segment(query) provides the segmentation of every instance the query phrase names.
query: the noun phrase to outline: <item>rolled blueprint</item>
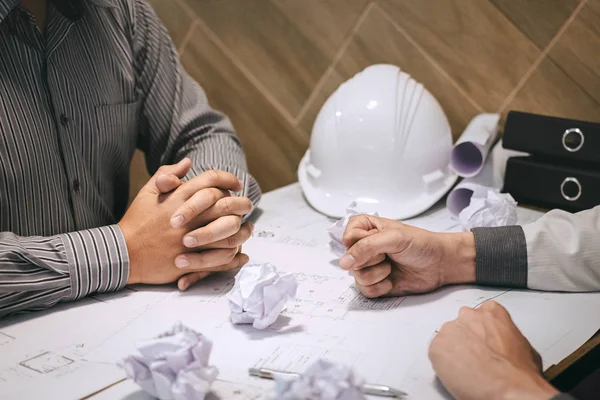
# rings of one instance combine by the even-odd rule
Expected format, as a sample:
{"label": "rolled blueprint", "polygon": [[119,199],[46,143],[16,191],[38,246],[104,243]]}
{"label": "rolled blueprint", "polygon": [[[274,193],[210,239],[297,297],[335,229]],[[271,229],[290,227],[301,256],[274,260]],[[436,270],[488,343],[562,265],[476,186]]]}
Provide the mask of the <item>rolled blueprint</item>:
{"label": "rolled blueprint", "polygon": [[502,141],[500,141],[494,147],[486,161],[484,166],[478,175],[470,178],[463,179],[450,193],[447,198],[446,203],[447,207],[453,216],[458,216],[463,209],[469,206],[474,190],[478,185],[500,189],[503,187],[506,165],[507,161],[509,157],[526,155],[525,153],[504,149],[502,146]]}
{"label": "rolled blueprint", "polygon": [[450,167],[460,176],[466,178],[474,177],[480,173],[484,166],[489,152],[497,137],[498,131],[499,114],[480,114],[473,118],[452,149],[450,160]]}

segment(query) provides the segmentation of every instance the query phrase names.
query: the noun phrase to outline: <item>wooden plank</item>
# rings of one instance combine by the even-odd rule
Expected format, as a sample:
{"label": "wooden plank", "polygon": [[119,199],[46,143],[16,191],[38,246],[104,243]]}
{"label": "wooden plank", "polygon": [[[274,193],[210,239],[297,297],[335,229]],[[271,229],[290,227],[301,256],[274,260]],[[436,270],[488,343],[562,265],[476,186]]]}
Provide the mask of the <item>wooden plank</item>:
{"label": "wooden plank", "polygon": [[546,58],[516,95],[512,102],[508,104],[506,110],[517,110],[534,113],[596,122],[600,122],[600,105],[592,98],[560,68],[555,65],[550,59]]}
{"label": "wooden plank", "polygon": [[532,66],[541,53],[535,44],[528,38],[493,5],[489,1],[439,0],[402,0],[380,0],[379,2],[392,18],[433,57],[446,72],[456,80],[472,98],[486,110],[493,111],[499,108],[512,90]]}
{"label": "wooden plank", "polygon": [[188,4],[239,60],[241,65],[252,73],[294,118],[299,112],[315,86],[330,64],[345,36],[364,8],[365,0],[324,1],[320,0],[299,0],[273,2],[265,0],[237,0],[215,1],[186,0]]}
{"label": "wooden plank", "polygon": [[504,15],[541,49],[544,49],[554,37],[579,4],[581,0],[529,0],[525,1],[503,0],[490,0]]}
{"label": "wooden plank", "polygon": [[597,56],[600,52],[600,0],[589,0],[553,47],[549,54],[549,58],[569,76],[573,82],[577,85],[598,103],[600,103],[600,57]]}
{"label": "wooden plank", "polygon": [[296,168],[308,145],[308,138],[302,134],[283,117],[225,54],[220,47],[216,46],[201,30],[197,28],[182,56],[182,62],[189,74],[201,84],[211,105],[225,113],[232,121],[244,146],[248,161],[250,171],[256,178],[265,192],[296,181]]}

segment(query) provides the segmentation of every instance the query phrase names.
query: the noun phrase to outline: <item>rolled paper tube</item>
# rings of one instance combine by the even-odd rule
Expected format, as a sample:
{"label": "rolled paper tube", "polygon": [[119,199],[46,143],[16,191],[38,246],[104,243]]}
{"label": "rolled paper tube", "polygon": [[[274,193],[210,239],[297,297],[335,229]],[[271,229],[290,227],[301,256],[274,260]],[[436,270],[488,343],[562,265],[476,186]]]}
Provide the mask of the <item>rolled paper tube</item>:
{"label": "rolled paper tube", "polygon": [[450,167],[460,176],[466,178],[474,177],[482,171],[491,148],[495,141],[498,133],[498,123],[500,118],[500,114],[480,114],[473,118],[454,146],[450,158]]}
{"label": "rolled paper tube", "polygon": [[448,209],[453,216],[457,217],[463,209],[469,206],[471,198],[477,185],[476,183],[463,180],[451,191],[447,198],[446,203]]}
{"label": "rolled paper tube", "polygon": [[503,185],[507,161],[509,157],[527,155],[523,153],[505,149],[502,146],[502,141],[499,141],[494,147],[486,161],[484,166],[478,175],[470,178],[463,179],[449,194],[446,201],[446,205],[452,215],[458,216],[461,211],[469,205],[474,188],[478,185],[502,189]]}

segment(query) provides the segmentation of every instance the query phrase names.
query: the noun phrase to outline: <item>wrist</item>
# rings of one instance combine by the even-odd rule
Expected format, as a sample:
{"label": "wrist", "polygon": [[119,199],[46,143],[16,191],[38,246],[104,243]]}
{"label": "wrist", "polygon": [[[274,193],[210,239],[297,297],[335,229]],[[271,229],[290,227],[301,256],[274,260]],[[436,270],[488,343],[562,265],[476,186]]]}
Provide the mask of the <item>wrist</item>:
{"label": "wrist", "polygon": [[441,261],[442,281],[442,285],[474,283],[476,280],[476,261],[475,241],[473,233],[469,232],[463,232],[459,233],[444,233],[443,241],[444,245],[443,256]]}
{"label": "wrist", "polygon": [[120,221],[117,225],[120,229],[122,233],[126,245],[129,261],[129,273],[126,285],[141,283],[141,279],[139,276],[139,270],[137,266],[136,259],[136,251],[133,245],[133,241],[131,237],[131,234],[126,228]]}

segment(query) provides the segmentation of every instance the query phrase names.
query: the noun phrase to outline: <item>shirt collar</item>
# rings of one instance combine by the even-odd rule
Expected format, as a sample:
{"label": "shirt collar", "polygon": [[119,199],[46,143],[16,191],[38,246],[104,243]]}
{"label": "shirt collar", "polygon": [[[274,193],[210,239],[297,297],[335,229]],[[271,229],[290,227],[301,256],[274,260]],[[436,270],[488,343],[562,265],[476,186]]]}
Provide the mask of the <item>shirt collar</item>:
{"label": "shirt collar", "polygon": [[[50,0],[59,12],[69,19],[74,21],[79,19],[82,17],[84,10],[84,3],[86,0]],[[0,23],[4,22],[3,21],[18,4],[20,0],[0,0]],[[118,0],[87,0],[101,7],[115,7]]]}

